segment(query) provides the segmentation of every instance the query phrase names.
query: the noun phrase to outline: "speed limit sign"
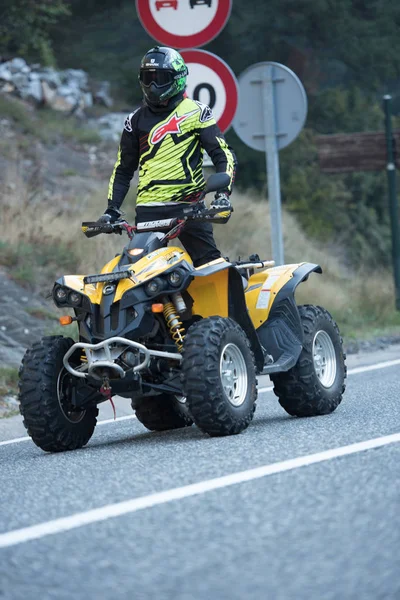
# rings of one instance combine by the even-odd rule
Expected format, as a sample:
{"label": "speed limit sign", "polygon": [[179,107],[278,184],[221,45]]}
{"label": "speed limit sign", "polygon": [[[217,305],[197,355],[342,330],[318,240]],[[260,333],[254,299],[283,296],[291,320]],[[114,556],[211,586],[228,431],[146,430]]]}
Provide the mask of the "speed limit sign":
{"label": "speed limit sign", "polygon": [[222,132],[225,132],[230,126],[234,118],[238,104],[238,84],[235,75],[227,64],[221,59],[212,53],[202,50],[184,50],[180,52],[188,67],[189,73],[187,81],[187,93],[189,97],[208,105],[212,109],[215,118]]}

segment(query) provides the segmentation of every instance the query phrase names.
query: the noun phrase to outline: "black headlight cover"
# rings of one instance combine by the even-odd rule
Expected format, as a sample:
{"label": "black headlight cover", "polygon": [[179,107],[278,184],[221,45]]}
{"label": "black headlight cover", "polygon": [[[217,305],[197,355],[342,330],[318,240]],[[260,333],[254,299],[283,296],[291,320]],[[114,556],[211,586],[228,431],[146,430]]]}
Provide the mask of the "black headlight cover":
{"label": "black headlight cover", "polygon": [[184,279],[185,274],[184,273],[181,269],[174,269],[174,270],[169,273],[168,272],[167,279],[169,284],[173,287],[180,287]]}
{"label": "black headlight cover", "polygon": [[167,285],[166,281],[160,277],[155,277],[149,281],[145,283],[144,288],[145,291],[148,296],[152,297],[157,295],[166,289]]}

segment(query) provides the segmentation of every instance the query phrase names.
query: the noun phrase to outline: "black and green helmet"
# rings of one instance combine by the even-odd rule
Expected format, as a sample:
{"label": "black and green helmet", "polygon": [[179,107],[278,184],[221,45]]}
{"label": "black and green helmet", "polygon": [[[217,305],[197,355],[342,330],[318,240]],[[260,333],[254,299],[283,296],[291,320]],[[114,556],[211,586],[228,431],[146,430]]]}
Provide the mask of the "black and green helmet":
{"label": "black and green helmet", "polygon": [[154,47],[146,53],[141,62],[139,78],[140,84],[147,104],[155,107],[159,107],[167,103],[171,98],[184,91],[186,87],[186,81],[188,73],[188,69],[181,55],[174,49],[167,47]]}

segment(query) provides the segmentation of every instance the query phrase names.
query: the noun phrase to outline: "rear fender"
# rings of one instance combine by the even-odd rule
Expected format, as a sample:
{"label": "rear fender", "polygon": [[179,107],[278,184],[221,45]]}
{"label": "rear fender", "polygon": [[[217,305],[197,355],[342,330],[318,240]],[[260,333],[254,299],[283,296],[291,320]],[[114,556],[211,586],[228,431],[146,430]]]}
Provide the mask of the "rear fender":
{"label": "rear fender", "polygon": [[294,265],[290,277],[275,295],[269,307],[268,318],[257,329],[257,334],[261,344],[268,355],[272,356],[273,362],[267,372],[287,371],[296,364],[303,347],[303,330],[297,305],[294,297],[296,288],[301,282],[306,281],[312,271],[321,274],[322,270],[319,265],[310,263],[303,263],[299,265]]}

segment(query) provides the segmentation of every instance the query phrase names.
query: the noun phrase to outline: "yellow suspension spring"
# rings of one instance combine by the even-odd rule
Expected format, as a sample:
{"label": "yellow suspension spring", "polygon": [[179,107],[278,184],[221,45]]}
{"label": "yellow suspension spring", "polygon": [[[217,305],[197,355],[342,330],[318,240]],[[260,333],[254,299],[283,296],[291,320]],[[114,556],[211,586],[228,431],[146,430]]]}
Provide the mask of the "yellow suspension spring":
{"label": "yellow suspension spring", "polygon": [[86,362],[87,362],[87,357],[85,352],[83,350],[80,358],[81,362],[81,363]]}
{"label": "yellow suspension spring", "polygon": [[185,330],[182,323],[179,319],[178,315],[176,314],[176,310],[172,302],[168,302],[164,304],[163,313],[168,327],[170,331],[171,336],[177,347],[179,352],[181,352],[185,335]]}

